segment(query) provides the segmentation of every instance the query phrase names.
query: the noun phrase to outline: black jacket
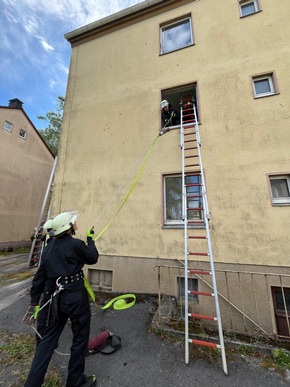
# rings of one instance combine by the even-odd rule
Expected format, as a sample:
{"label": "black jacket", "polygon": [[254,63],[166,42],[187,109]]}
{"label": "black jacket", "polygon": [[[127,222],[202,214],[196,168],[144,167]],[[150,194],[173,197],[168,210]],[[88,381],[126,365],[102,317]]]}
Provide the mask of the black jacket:
{"label": "black jacket", "polygon": [[178,124],[178,116],[176,111],[170,106],[168,111],[167,112],[162,109],[161,120],[162,118],[162,125],[167,127],[168,126],[174,126]]}
{"label": "black jacket", "polygon": [[42,255],[41,265],[39,267],[34,277],[30,294],[31,298],[31,304],[38,304],[42,293],[49,288],[54,288],[57,278],[61,277],[70,276],[79,272],[85,264],[90,265],[97,263],[99,255],[92,238],[88,238],[88,246],[81,239],[74,238],[70,235],[65,235],[60,238],[54,238],[45,248]]}

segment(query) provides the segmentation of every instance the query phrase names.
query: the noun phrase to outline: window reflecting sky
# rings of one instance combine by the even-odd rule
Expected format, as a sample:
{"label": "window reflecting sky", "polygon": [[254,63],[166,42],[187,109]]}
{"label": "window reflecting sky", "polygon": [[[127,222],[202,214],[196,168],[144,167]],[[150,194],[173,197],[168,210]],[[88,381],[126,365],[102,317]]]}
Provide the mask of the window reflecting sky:
{"label": "window reflecting sky", "polygon": [[192,43],[191,32],[190,20],[187,19],[173,25],[162,28],[162,53],[166,53],[172,51],[188,46]]}

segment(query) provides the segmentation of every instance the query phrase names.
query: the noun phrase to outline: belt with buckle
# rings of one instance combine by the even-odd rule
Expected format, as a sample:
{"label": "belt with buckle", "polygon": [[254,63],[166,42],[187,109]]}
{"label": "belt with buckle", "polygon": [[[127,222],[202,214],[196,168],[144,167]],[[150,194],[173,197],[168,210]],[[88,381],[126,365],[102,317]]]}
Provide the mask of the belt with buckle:
{"label": "belt with buckle", "polygon": [[67,276],[65,276],[61,277],[60,283],[63,283],[64,285],[68,284],[77,283],[83,279],[84,278],[84,274],[82,270],[80,272]]}

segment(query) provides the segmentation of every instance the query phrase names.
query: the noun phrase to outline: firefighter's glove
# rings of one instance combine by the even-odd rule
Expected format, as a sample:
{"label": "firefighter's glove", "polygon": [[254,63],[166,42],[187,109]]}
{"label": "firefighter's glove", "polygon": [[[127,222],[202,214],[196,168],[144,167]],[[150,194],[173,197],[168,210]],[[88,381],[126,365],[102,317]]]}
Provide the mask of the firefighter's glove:
{"label": "firefighter's glove", "polygon": [[94,237],[94,227],[90,228],[89,228],[87,232],[87,240],[89,238],[93,239]]}
{"label": "firefighter's glove", "polygon": [[29,305],[29,306],[22,320],[23,323],[28,325],[32,325],[36,320],[39,309],[39,306],[37,305]]}

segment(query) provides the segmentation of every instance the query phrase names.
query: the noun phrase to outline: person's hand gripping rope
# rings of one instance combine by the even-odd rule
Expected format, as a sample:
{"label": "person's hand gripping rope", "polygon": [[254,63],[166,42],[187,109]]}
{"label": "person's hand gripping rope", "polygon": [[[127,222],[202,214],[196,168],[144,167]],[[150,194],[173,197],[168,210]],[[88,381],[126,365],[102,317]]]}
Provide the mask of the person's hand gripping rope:
{"label": "person's hand gripping rope", "polygon": [[87,240],[89,238],[93,239],[94,237],[94,226],[90,228],[87,230]]}

